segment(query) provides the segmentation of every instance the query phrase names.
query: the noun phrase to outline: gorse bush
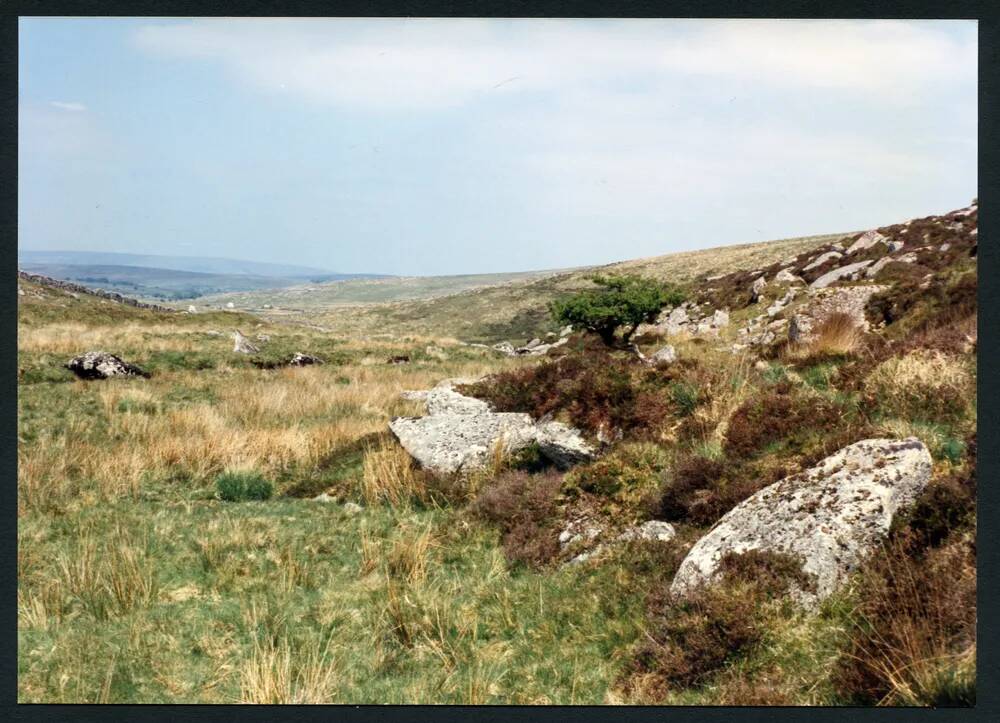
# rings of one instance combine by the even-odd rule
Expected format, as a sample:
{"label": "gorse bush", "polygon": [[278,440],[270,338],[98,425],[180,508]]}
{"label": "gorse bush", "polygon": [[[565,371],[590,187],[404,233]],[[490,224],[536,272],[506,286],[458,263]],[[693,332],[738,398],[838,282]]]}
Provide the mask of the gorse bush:
{"label": "gorse bush", "polygon": [[581,292],[572,296],[554,301],[550,305],[550,311],[556,321],[586,329],[598,335],[606,345],[614,345],[616,330],[622,329],[623,342],[627,343],[639,325],[653,321],[664,305],[678,305],[686,297],[680,289],[654,280],[635,276],[619,275],[602,276],[596,275],[589,278],[600,288]]}
{"label": "gorse bush", "polygon": [[235,502],[246,501],[261,501],[269,499],[273,493],[273,484],[257,472],[237,472],[226,472],[216,478],[216,487],[219,498],[225,501]]}

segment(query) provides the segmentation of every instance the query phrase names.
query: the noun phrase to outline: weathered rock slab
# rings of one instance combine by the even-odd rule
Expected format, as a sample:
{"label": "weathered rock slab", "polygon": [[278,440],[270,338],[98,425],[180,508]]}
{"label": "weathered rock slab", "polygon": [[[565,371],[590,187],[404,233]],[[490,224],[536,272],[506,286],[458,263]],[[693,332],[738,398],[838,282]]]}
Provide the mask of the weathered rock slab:
{"label": "weathered rock slab", "polygon": [[815,580],[815,589],[797,591],[796,597],[807,606],[833,593],[886,534],[895,514],[913,503],[930,479],[932,459],[925,445],[914,437],[903,439],[868,439],[845,447],[805,472],[784,479],[759,491],[722,517],[705,537],[697,542],[681,564],[670,588],[674,594],[683,594],[714,579],[721,559],[728,553],[742,553],[752,550],[772,551],[800,557],[803,571]]}

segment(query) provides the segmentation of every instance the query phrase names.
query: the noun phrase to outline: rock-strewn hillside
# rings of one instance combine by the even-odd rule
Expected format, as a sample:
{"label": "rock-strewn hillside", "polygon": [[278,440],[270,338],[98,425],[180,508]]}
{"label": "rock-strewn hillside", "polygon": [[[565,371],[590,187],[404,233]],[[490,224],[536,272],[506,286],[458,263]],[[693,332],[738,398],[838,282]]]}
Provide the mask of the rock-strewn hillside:
{"label": "rock-strewn hillside", "polygon": [[842,704],[969,705],[976,697],[977,209],[973,207],[852,235],[743,249],[727,258],[715,251],[614,266],[681,282],[688,300],[662,311],[618,348],[546,317],[545,301],[587,286],[575,274],[388,307],[341,319],[339,310],[295,324],[233,311],[164,312],[19,278],[18,376],[19,698],[26,702],[181,702]]}

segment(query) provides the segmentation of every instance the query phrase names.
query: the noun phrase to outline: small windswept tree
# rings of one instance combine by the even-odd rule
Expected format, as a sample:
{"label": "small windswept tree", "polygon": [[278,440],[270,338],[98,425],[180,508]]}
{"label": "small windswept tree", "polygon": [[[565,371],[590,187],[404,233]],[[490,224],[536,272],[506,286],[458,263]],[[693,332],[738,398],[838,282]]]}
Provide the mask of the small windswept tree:
{"label": "small windswept tree", "polygon": [[617,330],[621,327],[623,342],[627,344],[639,325],[652,322],[665,305],[676,305],[684,301],[685,295],[679,288],[651,279],[629,275],[596,275],[589,277],[599,288],[584,291],[550,303],[550,312],[559,323],[577,326],[598,334],[606,345],[611,346],[615,344]]}

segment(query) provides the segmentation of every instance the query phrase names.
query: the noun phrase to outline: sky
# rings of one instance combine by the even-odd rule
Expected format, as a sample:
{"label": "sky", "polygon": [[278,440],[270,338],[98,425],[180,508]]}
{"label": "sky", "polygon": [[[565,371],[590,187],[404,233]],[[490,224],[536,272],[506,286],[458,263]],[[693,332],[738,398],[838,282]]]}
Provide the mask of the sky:
{"label": "sky", "polygon": [[21,18],[19,37],[19,246],[35,250],[81,250],[215,256],[307,265],[334,271],[421,275],[499,272],[580,266],[722,245],[869,228],[963,207],[977,195],[977,24],[973,21],[290,19]]}

